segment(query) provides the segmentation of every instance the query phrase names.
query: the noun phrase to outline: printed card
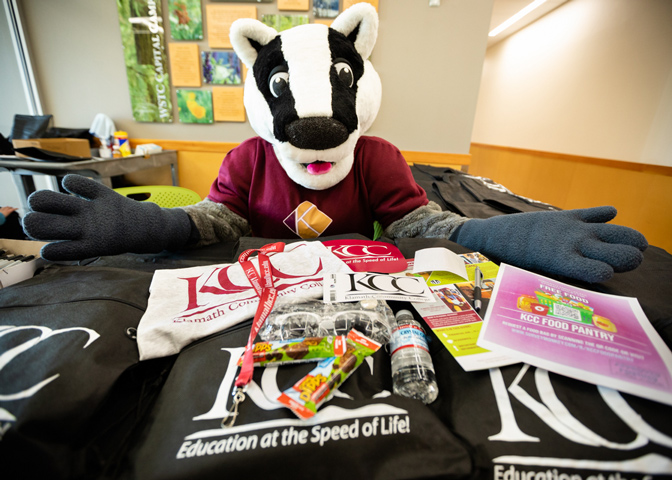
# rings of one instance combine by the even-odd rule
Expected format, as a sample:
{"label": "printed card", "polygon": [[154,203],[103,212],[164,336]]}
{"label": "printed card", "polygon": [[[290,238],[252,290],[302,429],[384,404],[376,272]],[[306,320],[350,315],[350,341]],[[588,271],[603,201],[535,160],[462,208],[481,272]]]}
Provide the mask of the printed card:
{"label": "printed card", "polygon": [[324,303],[341,302],[352,302],[367,299],[374,299],[419,302],[434,302],[434,296],[422,277],[408,276],[394,276],[386,274],[363,272],[354,272],[352,273],[339,273],[325,274],[324,289]]}
{"label": "printed card", "polygon": [[537,367],[584,381],[672,405],[672,354],[646,317],[636,299],[593,292],[556,281],[506,264],[502,263],[477,345],[500,352]]}

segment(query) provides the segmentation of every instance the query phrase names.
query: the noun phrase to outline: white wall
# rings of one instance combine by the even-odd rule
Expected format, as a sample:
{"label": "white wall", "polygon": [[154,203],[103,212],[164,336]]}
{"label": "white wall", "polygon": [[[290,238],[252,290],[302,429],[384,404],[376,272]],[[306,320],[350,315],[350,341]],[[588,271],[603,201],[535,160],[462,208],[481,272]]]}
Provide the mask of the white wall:
{"label": "white wall", "polygon": [[[372,59],[381,76],[383,84],[383,103],[378,119],[369,133],[386,138],[402,149],[454,153],[468,153],[493,0],[443,0],[439,8],[430,8],[428,0],[399,1],[385,0],[380,2],[381,28]],[[196,125],[172,124],[137,123],[133,121],[122,51],[116,4],[114,0],[70,0],[66,1],[22,0],[21,5],[45,113],[53,113],[56,126],[74,128],[89,127],[96,113],[102,112],[110,116],[117,126],[137,138],[238,142],[255,135],[248,124],[218,123],[211,125]],[[259,14],[277,11],[277,2],[257,5]],[[167,8],[164,0],[164,19]],[[204,7],[210,0],[203,0]]]}
{"label": "white wall", "polygon": [[672,166],[672,0],[571,0],[535,23],[488,49],[485,59],[472,140],[479,143],[659,165]]}
{"label": "white wall", "polygon": [[439,8],[428,8],[428,0],[382,0],[380,4],[380,25],[378,41],[372,56],[372,63],[380,74],[383,87],[383,102],[377,119],[369,133],[386,138],[403,150],[468,154],[493,2],[492,0],[442,0]]}

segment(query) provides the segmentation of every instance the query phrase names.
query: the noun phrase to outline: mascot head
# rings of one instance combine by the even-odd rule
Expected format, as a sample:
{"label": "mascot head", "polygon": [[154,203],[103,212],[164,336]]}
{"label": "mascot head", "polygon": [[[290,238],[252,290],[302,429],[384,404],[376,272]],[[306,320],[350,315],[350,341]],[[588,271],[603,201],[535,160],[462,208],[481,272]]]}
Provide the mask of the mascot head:
{"label": "mascot head", "polygon": [[235,51],[249,69],[245,85],[244,102],[251,125],[258,135],[272,144],[282,167],[293,181],[309,189],[320,190],[330,188],[343,180],[352,168],[356,141],[372,124],[380,107],[381,85],[379,77],[368,59],[377,38],[378,18],[375,9],[369,3],[358,3],[340,14],[329,27],[319,24],[301,25],[279,33],[259,21],[251,19],[238,19],[231,27],[230,38]]}

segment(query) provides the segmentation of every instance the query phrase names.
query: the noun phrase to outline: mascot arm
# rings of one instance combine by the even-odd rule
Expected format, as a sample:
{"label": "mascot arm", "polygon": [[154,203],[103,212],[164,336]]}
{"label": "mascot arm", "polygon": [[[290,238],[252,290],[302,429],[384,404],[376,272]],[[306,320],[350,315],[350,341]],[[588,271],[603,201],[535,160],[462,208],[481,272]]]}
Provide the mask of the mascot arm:
{"label": "mascot arm", "polygon": [[71,195],[45,190],[37,191],[29,197],[29,203],[32,211],[24,217],[24,229],[30,238],[50,242],[42,248],[41,255],[48,260],[77,260],[99,256],[126,253],[156,253],[166,250],[176,250],[189,246],[201,246],[225,240],[236,240],[250,231],[248,222],[221,204],[206,200],[192,206],[177,208],[162,208],[152,202],[139,202],[118,194],[102,184],[78,175],[67,175],[63,181],[63,186]]}
{"label": "mascot arm", "polygon": [[444,238],[449,238],[454,231],[469,219],[452,212],[442,211],[440,206],[434,202],[430,201],[426,205],[419,207],[392,223],[385,229],[383,234],[391,239],[409,237]]}
{"label": "mascot arm", "polygon": [[24,230],[31,239],[50,242],[41,249],[42,257],[49,260],[77,260],[104,255],[112,255],[129,252],[138,253],[155,253],[165,250],[176,250],[197,239],[192,222],[184,210],[177,208],[162,208],[151,202],[140,202],[130,199],[95,181],[82,176],[70,174],[64,177],[62,184],[68,195],[48,190],[41,190],[34,193],[28,199],[32,211],[26,215],[23,221]]}
{"label": "mascot arm", "polygon": [[629,271],[637,267],[643,260],[642,252],[647,248],[648,244],[644,236],[635,230],[627,227],[606,223],[615,217],[616,209],[609,206],[564,211],[523,213],[498,216],[487,219],[471,219],[454,232],[450,239],[473,250],[481,252],[488,256],[523,268],[572,278],[591,283],[603,282],[611,278],[615,272]]}
{"label": "mascot arm", "polygon": [[216,202],[208,198],[194,205],[182,207],[188,214],[198,233],[198,239],[191,246],[199,247],[223,241],[227,241],[236,240],[242,236],[250,234],[250,226],[248,221],[231,210],[221,203]]}
{"label": "mascot arm", "polygon": [[644,236],[631,228],[606,223],[615,217],[616,209],[608,206],[564,211],[523,213],[497,216],[487,219],[468,219],[450,212],[441,212],[439,206],[431,202],[391,224],[384,233],[391,238],[422,236],[427,237],[443,237],[499,261],[548,274],[560,275],[590,283],[602,282],[611,278],[615,272],[629,271],[637,267],[643,260],[642,252],[647,248],[648,244]]}

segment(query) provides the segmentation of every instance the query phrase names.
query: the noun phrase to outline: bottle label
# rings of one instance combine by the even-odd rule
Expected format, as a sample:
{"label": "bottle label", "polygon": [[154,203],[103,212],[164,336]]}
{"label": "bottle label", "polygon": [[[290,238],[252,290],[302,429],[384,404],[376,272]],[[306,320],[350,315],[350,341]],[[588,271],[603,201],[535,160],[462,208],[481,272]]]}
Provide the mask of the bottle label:
{"label": "bottle label", "polygon": [[392,332],[390,340],[390,348],[392,356],[397,351],[404,348],[409,348],[413,347],[422,349],[429,352],[427,341],[424,332],[420,327],[411,325],[405,325],[395,328]]}

